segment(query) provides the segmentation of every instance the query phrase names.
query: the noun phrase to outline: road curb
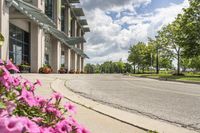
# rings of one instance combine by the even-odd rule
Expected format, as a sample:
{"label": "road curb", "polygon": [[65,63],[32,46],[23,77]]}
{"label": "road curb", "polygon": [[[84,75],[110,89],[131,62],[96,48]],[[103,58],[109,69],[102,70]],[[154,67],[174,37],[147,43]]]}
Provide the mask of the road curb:
{"label": "road curb", "polygon": [[[157,131],[161,133],[196,133],[195,131],[191,131],[191,130],[180,127],[178,127],[174,125],[153,119],[145,117],[146,116],[140,116],[140,115],[127,112],[111,107],[102,104],[83,97],[69,90],[69,87],[65,84],[65,80],[60,79],[56,79],[50,85],[53,90],[61,93],[64,94],[67,99],[75,103],[85,107],[89,109],[104,115],[122,122],[133,126],[137,128],[141,129],[145,131],[152,130]],[[59,85],[59,90],[58,88]]]}

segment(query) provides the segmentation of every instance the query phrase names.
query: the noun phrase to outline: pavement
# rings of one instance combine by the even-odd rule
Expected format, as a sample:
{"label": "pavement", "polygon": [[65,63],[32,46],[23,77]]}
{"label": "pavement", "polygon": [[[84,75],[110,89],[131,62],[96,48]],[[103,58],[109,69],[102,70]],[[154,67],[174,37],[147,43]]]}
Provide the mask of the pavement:
{"label": "pavement", "polygon": [[[90,133],[146,133],[146,130],[141,129],[126,123],[120,121],[113,118],[107,116],[103,114],[90,109],[78,103],[74,102],[77,108],[77,114],[74,116],[78,121],[80,123],[86,127],[92,132]],[[34,82],[37,78],[38,79],[42,81],[42,87],[40,87],[37,89],[36,90],[36,94],[37,94],[44,97],[49,98],[54,90],[52,90],[53,88],[64,95],[66,98],[64,99],[63,99],[62,103],[64,103],[68,101],[73,102],[67,98],[69,97],[72,96],[79,96],[70,92],[70,90],[68,94],[68,91],[64,91],[62,90],[67,90],[65,86],[64,85],[65,80],[58,80],[58,77],[63,78],[62,76],[54,75],[49,75],[29,74],[23,74],[22,76]]]}
{"label": "pavement", "polygon": [[[155,130],[161,133],[191,133],[199,132],[199,122],[200,86],[196,85],[153,80],[137,78],[120,75],[58,75],[54,74],[48,75],[28,74],[26,75],[22,75],[32,80],[35,79],[40,79],[44,82],[45,88],[38,91],[39,94],[43,94],[49,96],[52,90],[60,92],[65,95],[66,99],[70,100],[77,104],[79,112],[76,118],[90,129],[94,133],[142,133],[147,131],[145,130]],[[46,89],[49,85],[51,89]]]}

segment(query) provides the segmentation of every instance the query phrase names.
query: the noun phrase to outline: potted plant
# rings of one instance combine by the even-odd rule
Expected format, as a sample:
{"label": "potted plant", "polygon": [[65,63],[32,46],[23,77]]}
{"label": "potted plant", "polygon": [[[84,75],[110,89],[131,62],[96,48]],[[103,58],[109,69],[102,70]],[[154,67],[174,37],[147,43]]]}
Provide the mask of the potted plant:
{"label": "potted plant", "polygon": [[62,66],[59,70],[59,73],[62,74],[67,73],[67,69],[66,69],[63,67]]}
{"label": "potted plant", "polygon": [[22,73],[30,73],[30,65],[26,64],[20,64],[22,65],[18,65],[19,71]]}
{"label": "potted plant", "polygon": [[80,74],[80,72],[77,68],[76,74]]}
{"label": "potted plant", "polygon": [[50,66],[46,64],[44,66],[39,69],[39,73],[49,74],[50,73],[53,71],[51,67],[52,66]]}
{"label": "potted plant", "polygon": [[73,70],[72,68],[69,72],[70,74],[74,74],[75,72],[74,68]]}

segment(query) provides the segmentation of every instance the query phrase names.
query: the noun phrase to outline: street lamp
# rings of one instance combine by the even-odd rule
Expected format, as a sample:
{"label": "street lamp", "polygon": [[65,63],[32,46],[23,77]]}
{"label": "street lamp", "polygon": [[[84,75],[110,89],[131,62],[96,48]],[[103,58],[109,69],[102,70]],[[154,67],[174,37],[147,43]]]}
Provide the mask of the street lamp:
{"label": "street lamp", "polygon": [[5,40],[3,35],[0,33],[0,47],[3,45]]}

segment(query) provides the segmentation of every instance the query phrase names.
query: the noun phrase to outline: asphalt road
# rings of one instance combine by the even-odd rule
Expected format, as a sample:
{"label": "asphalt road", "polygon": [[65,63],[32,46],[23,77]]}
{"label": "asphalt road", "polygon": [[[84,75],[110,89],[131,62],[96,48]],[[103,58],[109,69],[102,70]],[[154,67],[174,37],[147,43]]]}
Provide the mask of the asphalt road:
{"label": "asphalt road", "polygon": [[118,108],[129,111],[134,113],[138,113],[152,118],[162,120],[174,124],[199,131],[200,133],[200,85],[181,83],[175,82],[161,81],[150,79],[130,77],[129,76],[117,75],[76,75],[72,76],[62,76],[62,78],[68,79],[68,86],[74,91],[82,95]]}

